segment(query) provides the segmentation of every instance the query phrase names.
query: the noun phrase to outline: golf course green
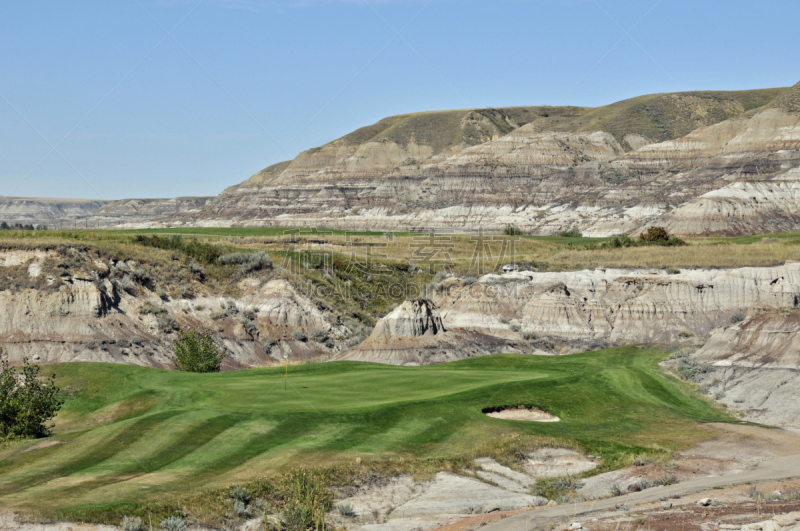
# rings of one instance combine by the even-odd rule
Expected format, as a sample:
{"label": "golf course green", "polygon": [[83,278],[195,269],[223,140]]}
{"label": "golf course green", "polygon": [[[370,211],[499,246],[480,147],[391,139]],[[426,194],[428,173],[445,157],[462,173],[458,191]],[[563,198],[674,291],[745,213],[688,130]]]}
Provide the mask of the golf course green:
{"label": "golf course green", "polygon": [[[363,459],[421,459],[465,456],[510,437],[536,437],[568,441],[603,459],[603,470],[621,464],[626,456],[680,449],[702,437],[699,423],[734,420],[697,394],[689,385],[664,374],[657,363],[668,354],[653,347],[632,346],[568,356],[497,355],[426,367],[401,367],[349,362],[322,363],[290,367],[286,382],[283,368],[246,370],[213,374],[196,374],[112,364],[75,363],[50,366],[67,398],[50,439],[13,441],[0,448],[0,497],[4,506],[60,509],[130,503],[245,481],[302,466],[312,467]],[[562,420],[553,424],[492,419],[481,412],[484,408],[520,404],[539,407],[556,415]]]}

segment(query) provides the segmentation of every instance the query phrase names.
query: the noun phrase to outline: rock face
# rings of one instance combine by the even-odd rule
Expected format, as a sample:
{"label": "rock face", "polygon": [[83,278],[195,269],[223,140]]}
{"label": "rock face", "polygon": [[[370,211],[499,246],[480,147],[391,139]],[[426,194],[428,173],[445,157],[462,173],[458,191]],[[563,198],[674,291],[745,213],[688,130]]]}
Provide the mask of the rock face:
{"label": "rock face", "polygon": [[[332,355],[343,347],[343,338],[347,330],[284,280],[276,279],[263,284],[253,279],[245,279],[240,283],[241,296],[237,299],[209,296],[163,301],[148,288],[139,285],[133,294],[106,278],[102,280],[88,272],[75,272],[57,279],[43,272],[48,262],[59,260],[56,251],[0,251],[0,274],[16,280],[0,287],[0,344],[12,362],[17,363],[25,357],[40,363],[79,361],[98,361],[170,368],[175,330],[179,327],[212,330],[215,338],[230,354],[222,368],[261,366],[281,362],[285,353],[294,361]],[[329,347],[291,338],[291,331],[302,330],[307,335],[315,328],[325,329],[332,343]],[[118,264],[97,261],[92,265],[105,268],[122,267]],[[29,287],[33,279],[38,284]]]}
{"label": "rock face", "polygon": [[[745,268],[729,270],[687,270],[675,274],[649,270],[589,270],[574,272],[515,272],[481,277],[476,283],[466,286],[454,281],[435,297],[436,312],[431,303],[408,301],[379,322],[369,339],[342,357],[394,364],[403,359],[403,352],[415,353],[424,346],[445,343],[458,359],[466,357],[462,352],[471,345],[464,334],[472,334],[483,339],[484,350],[513,348],[525,340],[534,346],[557,342],[563,354],[607,346],[645,342],[692,344],[706,339],[751,309],[768,310],[790,310],[800,306],[800,263],[789,263],[784,266],[772,268]],[[435,357],[418,359],[423,362],[443,361]],[[439,315],[446,332],[439,332]]]}
{"label": "rock face", "polygon": [[800,310],[794,310],[753,312],[753,316],[732,326],[716,330],[705,345],[696,353],[695,358],[705,365],[699,374],[701,383],[707,386],[711,395],[732,407],[744,411],[750,419],[768,424],[782,426],[800,432]]}
{"label": "rock face", "polygon": [[379,321],[372,333],[365,341],[344,353],[337,355],[335,359],[357,361],[373,361],[398,365],[423,365],[457,360],[478,355],[489,354],[499,349],[505,351],[516,351],[502,339],[491,337],[478,332],[458,329],[446,331],[440,315],[433,302],[423,299],[416,299],[405,302]]}
{"label": "rock face", "polygon": [[89,224],[99,227],[124,227],[130,224],[138,226],[145,226],[149,223],[156,223],[160,220],[172,216],[196,213],[210,201],[212,197],[178,197],[180,198],[157,199],[127,199],[110,202],[93,213],[93,217],[88,220]]}
{"label": "rock face", "polygon": [[25,225],[44,225],[51,229],[58,228],[60,223],[66,225],[71,221],[85,218],[109,203],[109,201],[99,200],[38,198],[6,197],[0,197],[0,222],[4,221],[10,224],[19,223]]}
{"label": "rock face", "polygon": [[665,225],[673,233],[689,235],[713,233],[736,234],[796,229],[800,226],[795,188],[800,164],[800,83],[792,88],[742,93],[688,93],[645,96],[596,109],[540,107],[452,111],[391,117],[260,172],[241,184],[228,189],[197,212],[176,215],[163,224],[311,226],[351,229],[419,229],[429,227],[496,230],[510,223],[534,233],[549,234],[574,226],[587,235],[600,236],[623,232],[634,233],[651,224]]}

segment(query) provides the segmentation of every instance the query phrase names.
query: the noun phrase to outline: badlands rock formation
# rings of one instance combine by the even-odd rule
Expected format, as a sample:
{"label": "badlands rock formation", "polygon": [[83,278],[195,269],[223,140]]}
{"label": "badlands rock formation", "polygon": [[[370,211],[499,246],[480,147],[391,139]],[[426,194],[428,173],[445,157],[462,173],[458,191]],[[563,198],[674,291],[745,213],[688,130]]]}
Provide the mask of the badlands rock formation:
{"label": "badlands rock formation", "polygon": [[25,225],[44,225],[51,229],[58,228],[60,224],[67,224],[71,221],[90,216],[103,206],[107,205],[110,201],[100,200],[65,199],[9,197],[0,197],[0,222],[4,221],[10,224],[19,223]]}
{"label": "badlands rock formation", "polygon": [[196,213],[175,216],[156,224],[309,226],[363,229],[418,229],[428,227],[451,227],[463,230],[498,229],[511,222],[533,233],[551,234],[574,225],[590,236],[635,233],[650,224],[666,225],[672,232],[683,235],[759,233],[800,228],[795,187],[800,161],[800,84],[788,89],[726,93],[702,92],[646,96],[595,109],[568,107],[536,107],[453,111],[394,116],[262,171],[240,185],[231,187]]}
{"label": "badlands rock formation", "polygon": [[[230,354],[222,368],[260,366],[281,362],[285,353],[295,361],[331,355],[343,346],[342,338],[348,331],[284,280],[272,280],[263,285],[255,279],[245,279],[240,283],[241,296],[237,299],[208,295],[164,301],[147,287],[139,286],[131,293],[107,278],[103,279],[92,273],[102,269],[131,271],[137,264],[111,259],[86,261],[85,269],[58,278],[45,272],[60,255],[55,251],[16,251],[0,252],[0,276],[11,281],[0,292],[0,343],[13,363],[27,357],[36,362],[101,361],[170,368],[176,327],[203,328],[214,331],[218,342],[226,347]],[[314,327],[326,330],[333,343],[327,347],[310,341],[299,341],[291,338],[291,331],[302,330],[307,336]]]}
{"label": "badlands rock formation", "polygon": [[447,362],[474,356],[490,354],[497,351],[512,352],[517,351],[503,339],[485,335],[479,332],[458,329],[446,331],[439,312],[431,301],[422,298],[405,302],[379,321],[367,340],[344,353],[337,355],[336,359],[356,361],[373,361],[398,365],[422,365]]}
{"label": "badlands rock formation", "polygon": [[710,394],[730,406],[745,411],[749,418],[768,424],[781,426],[800,431],[800,310],[761,310],[751,312],[751,317],[734,325],[716,330],[706,344],[696,354],[696,359],[704,365],[698,369],[699,381],[709,388]]}

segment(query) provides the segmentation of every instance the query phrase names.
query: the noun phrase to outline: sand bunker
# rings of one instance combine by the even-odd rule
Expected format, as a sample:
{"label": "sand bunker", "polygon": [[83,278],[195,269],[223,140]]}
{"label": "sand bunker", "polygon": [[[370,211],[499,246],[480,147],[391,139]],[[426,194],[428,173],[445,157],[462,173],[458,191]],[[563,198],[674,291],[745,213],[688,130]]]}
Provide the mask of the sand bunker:
{"label": "sand bunker", "polygon": [[484,410],[485,414],[490,417],[508,420],[528,421],[539,422],[557,422],[561,420],[558,417],[538,408],[527,408],[523,406],[512,407],[499,409]]}

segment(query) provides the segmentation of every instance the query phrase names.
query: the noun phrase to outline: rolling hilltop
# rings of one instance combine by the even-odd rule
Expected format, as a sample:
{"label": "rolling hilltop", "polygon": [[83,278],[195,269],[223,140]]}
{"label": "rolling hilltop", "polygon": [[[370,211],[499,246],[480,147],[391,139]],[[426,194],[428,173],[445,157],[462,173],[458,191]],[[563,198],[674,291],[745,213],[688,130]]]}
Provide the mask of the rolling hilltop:
{"label": "rolling hilltop", "polygon": [[237,186],[230,187],[200,210],[168,219],[167,224],[309,226],[355,229],[417,229],[425,227],[448,227],[462,230],[497,229],[512,223],[531,233],[551,234],[574,226],[591,236],[636,232],[651,224],[661,224],[677,234],[738,234],[798,229],[800,222],[794,190],[800,163],[799,84],[789,88],[728,92],[709,91],[647,95],[596,108],[538,106],[429,112],[390,117],[299,155],[296,159],[272,165]]}

